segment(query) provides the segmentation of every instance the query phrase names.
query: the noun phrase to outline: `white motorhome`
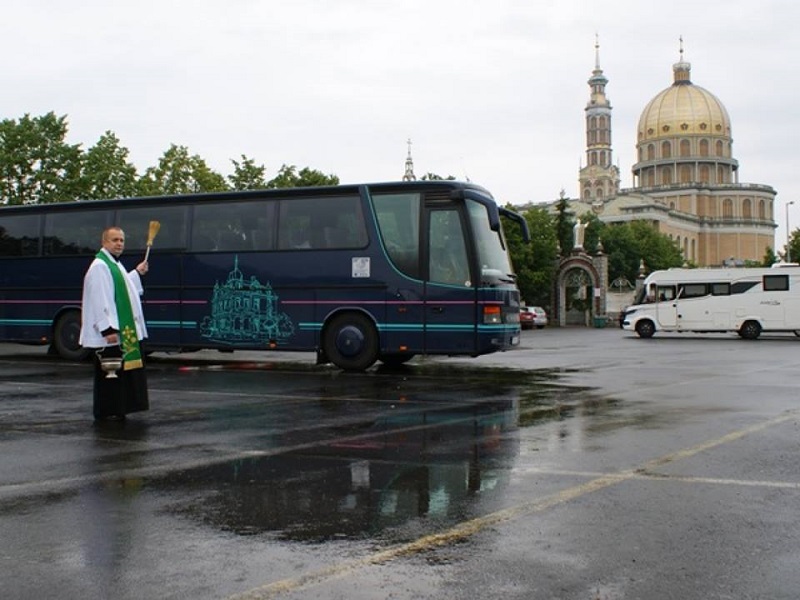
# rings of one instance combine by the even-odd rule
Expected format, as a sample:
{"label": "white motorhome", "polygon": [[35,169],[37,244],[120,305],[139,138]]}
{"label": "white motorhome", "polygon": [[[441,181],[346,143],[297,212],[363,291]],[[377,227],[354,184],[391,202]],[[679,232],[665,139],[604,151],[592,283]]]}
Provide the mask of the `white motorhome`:
{"label": "white motorhome", "polygon": [[654,272],[647,277],[633,304],[625,309],[622,320],[623,329],[636,332],[641,338],[651,338],[657,331],[674,332],[735,332],[744,339],[757,339],[762,332],[793,332],[800,337],[800,266],[789,265],[771,268],[671,269]]}

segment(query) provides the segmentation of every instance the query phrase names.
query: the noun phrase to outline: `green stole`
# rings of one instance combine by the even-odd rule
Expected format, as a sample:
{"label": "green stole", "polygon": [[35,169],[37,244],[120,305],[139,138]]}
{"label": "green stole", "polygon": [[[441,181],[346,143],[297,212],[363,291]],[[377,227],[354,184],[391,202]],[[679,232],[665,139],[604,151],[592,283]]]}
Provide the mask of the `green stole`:
{"label": "green stole", "polygon": [[143,367],[141,352],[126,280],[126,275],[122,273],[120,267],[104,251],[99,251],[95,257],[105,262],[111,273],[114,285],[115,303],[119,322],[120,336],[120,342],[124,370],[131,370]]}

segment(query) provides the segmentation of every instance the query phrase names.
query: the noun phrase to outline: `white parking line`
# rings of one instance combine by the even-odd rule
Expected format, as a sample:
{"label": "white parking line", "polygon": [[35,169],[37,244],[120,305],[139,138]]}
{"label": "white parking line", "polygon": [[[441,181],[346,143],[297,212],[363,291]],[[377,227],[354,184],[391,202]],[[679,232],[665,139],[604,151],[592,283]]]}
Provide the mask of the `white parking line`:
{"label": "white parking line", "polygon": [[575,499],[620,483],[642,478],[744,485],[762,485],[800,489],[800,484],[788,482],[748,482],[744,481],[706,478],[685,478],[659,475],[653,472],[658,467],[691,457],[711,449],[733,442],[746,436],[797,418],[800,411],[792,411],[776,417],[684,449],[650,460],[639,467],[614,474],[603,474],[584,483],[538,499],[501,510],[459,524],[445,531],[425,536],[411,542],[403,544],[353,560],[337,563],[323,569],[266,584],[240,594],[230,596],[227,600],[263,600],[316,585],[333,578],[341,577],[366,566],[388,562],[399,557],[420,553],[465,539],[491,526],[556,507]]}

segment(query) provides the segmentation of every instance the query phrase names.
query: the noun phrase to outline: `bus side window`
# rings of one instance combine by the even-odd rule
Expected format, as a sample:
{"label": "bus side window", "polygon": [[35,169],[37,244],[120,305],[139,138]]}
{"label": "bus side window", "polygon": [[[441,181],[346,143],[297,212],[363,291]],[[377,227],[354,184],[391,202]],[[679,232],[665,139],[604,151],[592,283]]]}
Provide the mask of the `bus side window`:
{"label": "bus side window", "polygon": [[419,256],[419,221],[421,197],[417,191],[412,193],[377,194],[372,197],[373,204],[384,248],[390,259],[398,270],[411,277],[420,277]]}
{"label": "bus side window", "polygon": [[4,217],[0,230],[0,256],[36,256],[39,251],[39,215],[18,215],[16,216]]}
{"label": "bus side window", "polygon": [[111,224],[112,211],[108,210],[92,211],[55,212],[45,215],[44,246],[44,254],[51,255],[95,254],[101,246],[101,235],[104,229]]}
{"label": "bus side window", "polygon": [[186,247],[186,206],[164,206],[121,209],[117,211],[115,224],[120,226],[126,233],[126,252],[144,250],[148,238],[151,221],[157,221],[160,226],[153,244],[153,251],[164,249],[182,249]]}

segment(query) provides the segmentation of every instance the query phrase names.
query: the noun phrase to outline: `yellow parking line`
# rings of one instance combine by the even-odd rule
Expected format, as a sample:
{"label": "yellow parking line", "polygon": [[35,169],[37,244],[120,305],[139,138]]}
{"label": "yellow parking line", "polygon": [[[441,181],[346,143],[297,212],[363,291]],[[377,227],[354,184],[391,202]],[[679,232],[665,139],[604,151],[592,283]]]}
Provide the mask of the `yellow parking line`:
{"label": "yellow parking line", "polygon": [[[542,498],[521,504],[461,523],[445,531],[425,536],[411,542],[403,544],[353,560],[338,563],[326,568],[263,585],[240,594],[230,596],[227,600],[263,600],[314,585],[330,579],[340,577],[366,566],[388,562],[402,556],[415,554],[456,542],[472,536],[484,529],[522,516],[547,510],[583,496],[619,483],[639,478],[660,478],[649,472],[657,467],[694,456],[700,453],[742,438],[748,435],[797,418],[797,410],[730,433],[715,439],[659,457],[645,463],[641,467],[614,474],[602,475],[585,483],[574,486]],[[737,480],[716,480],[704,478],[675,478],[686,480],[732,482]],[[800,488],[800,484],[785,483],[776,487]],[[770,485],[769,481],[760,483]]]}

